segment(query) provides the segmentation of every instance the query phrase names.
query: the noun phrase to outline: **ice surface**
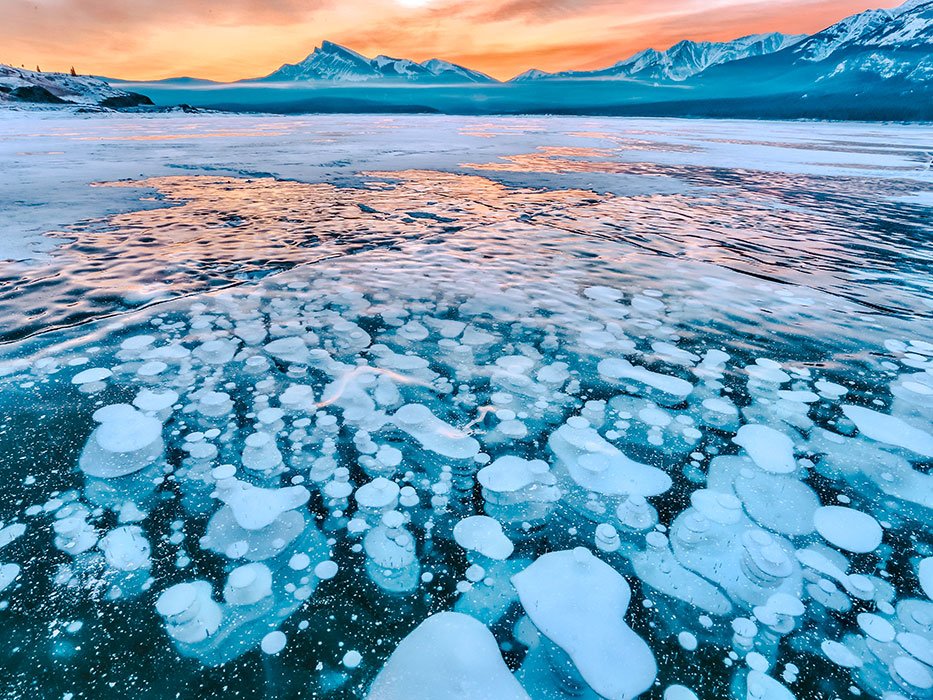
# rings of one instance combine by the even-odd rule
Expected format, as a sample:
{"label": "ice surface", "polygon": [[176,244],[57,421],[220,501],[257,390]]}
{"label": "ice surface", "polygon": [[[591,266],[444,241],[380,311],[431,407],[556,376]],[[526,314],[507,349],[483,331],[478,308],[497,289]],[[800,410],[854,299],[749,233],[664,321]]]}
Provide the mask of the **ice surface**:
{"label": "ice surface", "polygon": [[[202,117],[204,121],[37,118],[27,134],[0,139],[0,160],[24,179],[12,185],[44,232],[93,214],[49,260],[6,268],[21,294],[0,296],[6,312],[0,371],[5,498],[0,513],[0,615],[9,653],[0,663],[0,695],[33,695],[37,677],[57,694],[156,698],[186,684],[199,692],[340,697],[666,697],[846,697],[927,698],[933,629],[929,526],[933,497],[929,468],[933,351],[926,324],[928,272],[904,237],[926,234],[924,207],[896,198],[922,188],[919,126],[769,125],[768,146],[750,126],[648,120],[440,119],[419,130],[420,119]],[[40,148],[86,157],[88,168],[61,168],[61,181],[48,178]],[[153,179],[85,188],[86,182],[140,176]],[[15,203],[9,230],[25,220]]]}

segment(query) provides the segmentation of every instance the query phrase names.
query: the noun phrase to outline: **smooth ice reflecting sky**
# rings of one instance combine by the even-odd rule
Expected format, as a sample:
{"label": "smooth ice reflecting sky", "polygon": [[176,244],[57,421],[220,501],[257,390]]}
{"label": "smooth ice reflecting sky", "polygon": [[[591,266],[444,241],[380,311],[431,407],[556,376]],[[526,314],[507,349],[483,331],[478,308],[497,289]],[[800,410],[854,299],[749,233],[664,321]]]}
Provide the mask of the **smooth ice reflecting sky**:
{"label": "smooth ice reflecting sky", "polygon": [[[421,60],[434,57],[455,61],[505,80],[531,67],[547,70],[602,68],[646,47],[666,48],[681,39],[726,40],[746,34],[771,31],[812,33],[866,7],[866,0],[671,0],[660,4],[638,0],[294,0],[2,0],[4,22],[0,23],[1,62],[46,70],[68,70],[73,64],[80,73],[135,79],[154,79],[183,75],[222,80],[234,80],[265,75],[283,63],[299,61],[324,39],[339,42],[367,55],[385,54]],[[875,0],[872,5],[894,7],[900,0]]]}

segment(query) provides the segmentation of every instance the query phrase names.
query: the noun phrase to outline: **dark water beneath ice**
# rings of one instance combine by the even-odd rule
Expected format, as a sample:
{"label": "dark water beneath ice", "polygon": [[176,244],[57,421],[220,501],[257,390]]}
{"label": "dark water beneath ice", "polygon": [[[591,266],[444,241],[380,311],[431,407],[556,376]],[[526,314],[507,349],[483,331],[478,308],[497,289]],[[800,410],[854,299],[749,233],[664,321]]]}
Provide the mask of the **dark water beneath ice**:
{"label": "dark water beneath ice", "polygon": [[[878,614],[900,631],[933,639],[933,606],[918,582],[918,561],[933,554],[930,529],[933,500],[929,452],[869,435],[841,412],[843,404],[870,407],[929,435],[933,384],[933,221],[928,178],[911,170],[881,178],[619,159],[612,148],[548,147],[486,162],[463,160],[461,173],[425,169],[365,172],[355,187],[261,177],[185,174],[97,184],[100,188],[138,188],[148,200],[123,213],[95,216],[71,227],[45,261],[0,265],[0,453],[4,467],[0,525],[26,524],[25,533],[0,548],[0,561],[19,565],[18,577],[0,594],[0,698],[358,698],[405,635],[435,611],[478,608],[464,584],[470,563],[487,567],[498,608],[484,612],[505,660],[535,698],[565,697],[528,671],[537,648],[522,626],[523,610],[499,564],[463,552],[450,531],[466,515],[496,512],[472,473],[484,464],[441,459],[388,420],[402,404],[423,403],[459,438],[471,435],[490,461],[508,455],[547,461],[562,494],[533,529],[506,522],[516,571],[547,552],[588,546],[626,578],[634,594],[625,620],[649,644],[660,670],[644,697],[659,698],[676,682],[703,698],[746,697],[750,662],[733,638],[733,619],[758,619],[757,650],[772,677],[800,700],[897,692],[907,698],[930,697],[920,670],[908,682],[889,665],[910,653],[860,632],[858,613]],[[237,464],[239,477],[265,489],[300,483],[309,489],[303,534],[264,562],[273,573],[274,604],[249,631],[228,614],[230,660],[211,668],[212,651],[175,645],[154,603],[173,584],[207,580],[218,602],[229,572],[245,560],[213,551],[201,540],[218,509],[210,467]],[[662,589],[632,562],[649,549],[647,530],[675,539],[694,492],[733,488],[745,507],[741,526],[782,540],[792,574],[744,594],[709,576],[732,603],[729,613],[714,615]],[[405,461],[385,475],[416,490],[421,505],[407,508],[421,573],[432,574],[405,594],[388,594],[370,575],[360,538],[346,529],[357,508],[333,483],[361,486],[377,474],[365,465],[362,433],[401,450]],[[732,438],[739,423],[767,426],[791,438],[798,482],[824,506],[845,505],[870,515],[884,527],[884,544],[856,553],[834,548],[811,527],[812,508],[765,481],[743,490],[711,465],[723,455],[745,455]],[[646,530],[628,528],[615,511],[627,498],[577,486],[548,439],[567,419],[582,414],[628,457],[670,475],[672,487],[647,499],[658,515]],[[160,416],[164,449],[129,477],[95,478],[78,467],[102,406],[134,402],[142,389],[176,392],[175,407]],[[119,571],[100,543],[75,557],[57,542],[54,524],[82,506],[95,539],[120,526],[139,527],[149,546],[145,567]],[[552,182],[553,175],[645,176],[683,184],[677,191],[629,196]],[[643,381],[613,381],[599,365],[611,357],[692,383],[692,394],[675,398]],[[257,429],[274,434],[286,471],[263,475],[243,466],[244,439]],[[299,551],[338,563],[336,578],[313,581],[314,593],[297,601],[291,557]],[[800,599],[806,609],[787,632],[774,632],[755,615],[777,589]],[[860,598],[797,553],[814,550],[874,591]],[[263,349],[274,337],[297,337],[320,354],[300,362]],[[710,425],[702,401],[723,398],[738,409],[734,428]],[[208,389],[228,394],[233,406],[220,420],[204,418],[197,406]],[[824,640],[843,641],[863,665],[851,672],[820,652]],[[292,412],[281,398],[293,383],[312,386],[315,405]],[[593,540],[598,523],[616,527],[622,547],[600,553]],[[286,632],[288,646],[276,656],[259,651],[259,638],[275,628]],[[776,525],[762,511],[799,507],[802,529]],[[201,347],[218,339],[236,344],[236,357],[210,360]],[[550,385],[534,373],[561,362],[568,377]],[[286,407],[282,425],[262,426],[261,409]],[[478,335],[444,335],[439,321],[463,322]],[[855,141],[831,146],[843,158],[872,151]],[[187,447],[211,443],[217,453],[195,464]],[[72,383],[89,367],[112,372],[99,382]],[[376,387],[384,374],[396,397],[380,400]],[[323,554],[305,541],[320,529],[327,543]],[[340,663],[349,649],[363,656],[355,669]],[[696,651],[677,641],[679,632],[697,637]],[[334,433],[320,427],[324,415],[335,418]],[[517,419],[524,434],[502,432]],[[146,354],[162,346],[184,351]]]}

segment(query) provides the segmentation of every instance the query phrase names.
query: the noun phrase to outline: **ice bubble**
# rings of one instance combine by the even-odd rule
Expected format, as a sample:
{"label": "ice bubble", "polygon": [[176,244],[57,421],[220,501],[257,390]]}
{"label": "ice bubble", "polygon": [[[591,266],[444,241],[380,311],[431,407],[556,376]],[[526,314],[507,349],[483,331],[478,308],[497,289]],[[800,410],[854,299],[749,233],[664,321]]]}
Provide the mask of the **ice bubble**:
{"label": "ice bubble", "polygon": [[678,403],[684,400],[693,390],[693,385],[689,382],[680,378],[658,373],[652,372],[642,367],[635,366],[626,360],[618,358],[607,358],[598,363],[598,373],[605,379],[616,382],[624,380],[630,380],[654,389],[670,402]]}
{"label": "ice bubble", "polygon": [[784,686],[774,679],[760,671],[756,670],[749,671],[747,682],[747,700],[796,700],[795,696]]}
{"label": "ice bubble", "polygon": [[826,640],[821,643],[821,649],[826,657],[839,666],[845,668],[857,668],[862,666],[862,660],[853,652],[849,648],[838,642],[830,640]]}
{"label": "ice bubble", "polygon": [[111,370],[104,368],[89,368],[77,374],[72,378],[71,383],[75,385],[81,385],[101,382],[111,377],[113,374]]}
{"label": "ice bubble", "polygon": [[15,523],[6,527],[0,528],[0,549],[6,546],[26,533],[26,525],[22,523]]}
{"label": "ice bubble", "polygon": [[94,417],[100,424],[91,434],[79,459],[79,466],[88,475],[103,478],[113,478],[133,473],[144,468],[159,458],[163,450],[162,423],[155,418],[148,416],[125,404],[114,404],[95,411]]}
{"label": "ice bubble", "polygon": [[193,352],[194,355],[206,364],[215,365],[221,365],[230,362],[233,358],[239,345],[238,341],[231,339],[223,339],[221,338],[207,341],[198,346]]}
{"label": "ice bubble", "polygon": [[342,662],[343,666],[349,669],[355,669],[362,663],[362,656],[357,650],[350,650],[343,655]]}
{"label": "ice bubble", "polygon": [[170,408],[178,402],[179,394],[172,390],[165,390],[159,391],[148,389],[142,389],[133,400],[133,405],[141,411],[148,413],[160,413]]}
{"label": "ice bubble", "polygon": [[420,404],[408,404],[398,409],[393,417],[395,424],[402,430],[416,439],[424,449],[452,459],[472,459],[480,451],[480,445],[476,440],[436,417],[428,407]]}
{"label": "ice bubble", "polygon": [[504,533],[501,524],[496,520],[487,516],[471,516],[461,520],[454,526],[453,535],[457,544],[467,551],[474,551],[493,560],[505,560],[512,554],[514,547],[512,543]]}
{"label": "ice bubble", "polygon": [[310,492],[304,486],[294,486],[274,489],[260,488],[234,478],[228,478],[217,483],[217,497],[229,507],[237,524],[245,530],[260,530],[274,523],[283,513],[299,508],[310,500]]}
{"label": "ice bubble", "polygon": [[631,591],[625,579],[609,565],[595,557],[589,550],[578,548],[545,554],[511,579],[519,595],[523,608],[537,629],[570,657],[583,680],[598,694],[609,699],[632,698],[649,689],[655,680],[657,667],[653,654],[645,642],[625,624],[625,616],[631,597]]}
{"label": "ice bubble", "polygon": [[210,584],[204,580],[195,582],[177,584],[165,590],[156,601],[157,612],[164,618],[168,633],[177,641],[183,644],[195,644],[205,640],[219,629],[222,618],[222,609],[212,598],[212,590]]}
{"label": "ice bubble", "polygon": [[663,700],[698,700],[697,695],[690,689],[682,685],[671,685],[666,688],[663,696]]}
{"label": "ice bubble", "polygon": [[740,428],[733,441],[744,449],[755,463],[759,467],[765,471],[775,473],[791,473],[795,471],[794,448],[792,441],[787,435],[767,426],[754,424],[746,424]]}
{"label": "ice bubble", "polygon": [[337,575],[339,568],[337,563],[331,560],[326,560],[317,564],[314,569],[315,576],[322,580],[329,580],[333,578]]}
{"label": "ice bubble", "polygon": [[378,477],[372,481],[359,487],[355,492],[354,497],[361,509],[373,512],[378,512],[394,509],[399,502],[400,487],[394,482],[382,477]]}
{"label": "ice bubble", "polygon": [[271,655],[275,655],[281,652],[285,647],[287,643],[287,636],[282,632],[277,630],[269,633],[263,637],[260,646],[261,650],[265,653]]}
{"label": "ice bubble", "polygon": [[265,351],[272,356],[277,359],[284,362],[302,365],[307,365],[310,360],[310,354],[304,339],[293,336],[291,337],[280,338],[265,345]]}
{"label": "ice bubble", "polygon": [[927,597],[933,599],[933,557],[927,557],[919,562],[917,574],[920,585]]}
{"label": "ice bubble", "polygon": [[14,563],[2,563],[0,566],[0,593],[13,583],[20,573],[20,566]]}
{"label": "ice bubble", "polygon": [[933,688],[933,675],[927,667],[915,659],[905,656],[899,656],[893,660],[892,666],[896,676],[903,680],[907,684],[921,691],[926,691]]}
{"label": "ice bubble", "polygon": [[103,537],[98,544],[109,566],[120,571],[135,571],[141,569],[147,569],[151,566],[150,557],[150,546],[140,527],[136,526],[124,526],[113,529]]}
{"label": "ice bubble", "polygon": [[909,450],[925,457],[933,457],[933,437],[930,433],[910,425],[899,418],[862,407],[851,405],[844,405],[842,409],[844,413],[856,426],[861,434],[880,442]]}
{"label": "ice bubble", "polygon": [[223,592],[225,601],[233,605],[251,605],[272,594],[272,573],[268,567],[260,563],[251,563],[233,569],[228,576]]}
{"label": "ice bubble", "polygon": [[882,543],[882,530],[879,524],[872,516],[853,509],[840,506],[826,506],[818,509],[814,514],[813,519],[814,525],[821,536],[833,545],[851,552],[860,553],[865,553],[873,551]]}
{"label": "ice bubble", "polygon": [[366,700],[460,700],[464,698],[486,698],[498,700],[530,700],[528,695],[510,672],[502,658],[495,638],[483,624],[468,615],[452,612],[442,612],[427,618],[401,641],[371,685]]}
{"label": "ice bubble", "polygon": [[584,419],[578,417],[570,419],[550,436],[547,444],[567,469],[573,480],[586,490],[607,495],[638,495],[647,497],[663,493],[671,487],[671,478],[664,472],[654,467],[633,461],[618,449],[601,437]]}
{"label": "ice bubble", "polygon": [[859,626],[869,637],[880,642],[885,643],[894,641],[896,637],[896,631],[892,624],[880,616],[873,613],[860,613],[857,617],[857,621]]}

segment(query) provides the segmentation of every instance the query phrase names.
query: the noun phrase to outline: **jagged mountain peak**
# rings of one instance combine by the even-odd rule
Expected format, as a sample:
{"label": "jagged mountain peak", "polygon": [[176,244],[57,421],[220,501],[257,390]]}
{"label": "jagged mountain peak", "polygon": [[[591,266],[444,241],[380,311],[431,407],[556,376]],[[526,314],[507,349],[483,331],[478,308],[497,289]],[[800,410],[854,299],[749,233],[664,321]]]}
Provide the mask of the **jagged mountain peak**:
{"label": "jagged mountain peak", "polygon": [[496,82],[490,76],[440,59],[433,59],[420,63],[410,59],[381,55],[370,58],[348,48],[330,41],[323,41],[321,45],[299,63],[285,65],[259,80],[284,82],[303,81],[344,82],[424,82],[433,83]]}

